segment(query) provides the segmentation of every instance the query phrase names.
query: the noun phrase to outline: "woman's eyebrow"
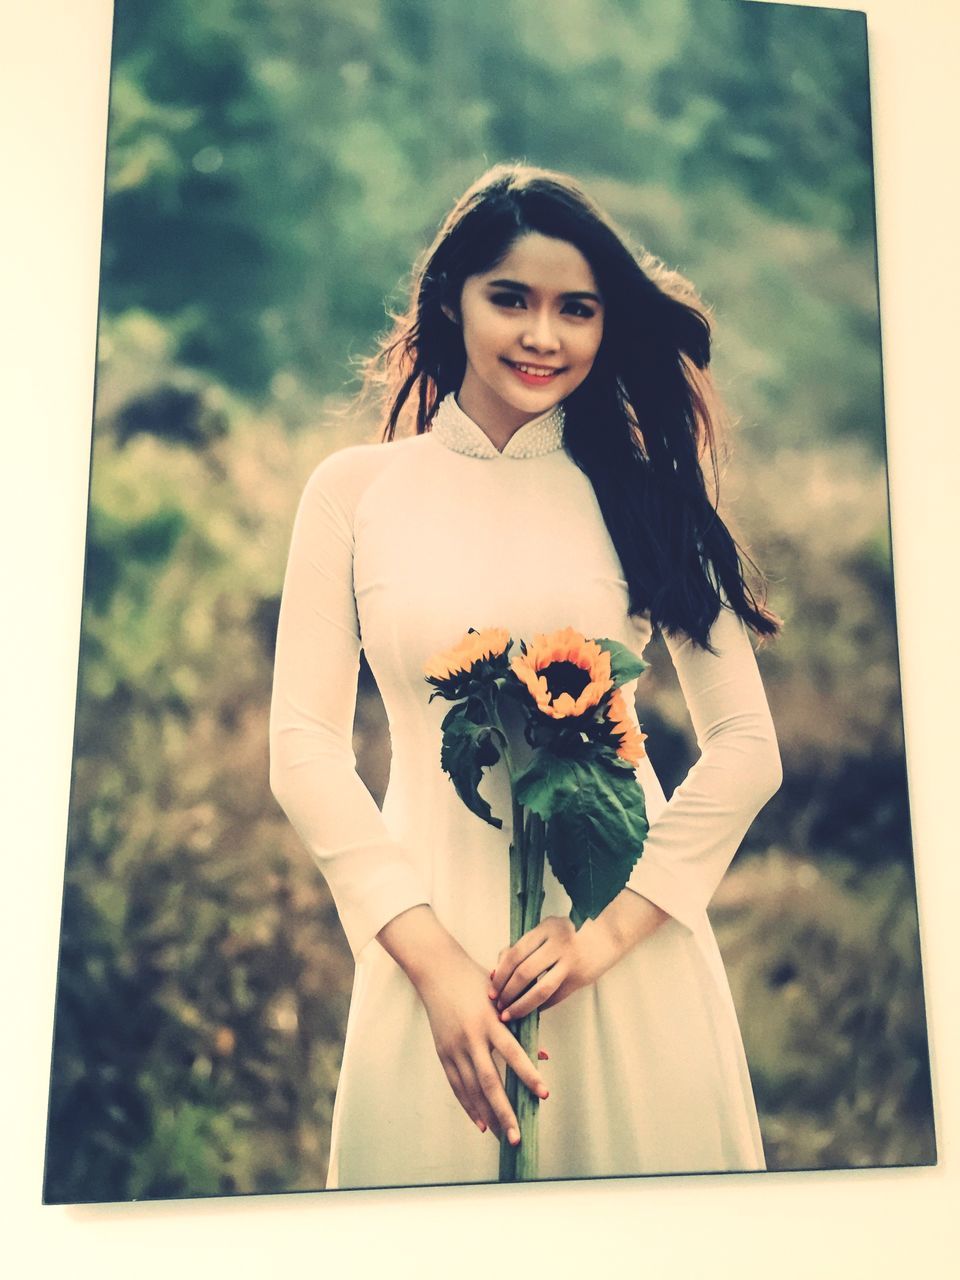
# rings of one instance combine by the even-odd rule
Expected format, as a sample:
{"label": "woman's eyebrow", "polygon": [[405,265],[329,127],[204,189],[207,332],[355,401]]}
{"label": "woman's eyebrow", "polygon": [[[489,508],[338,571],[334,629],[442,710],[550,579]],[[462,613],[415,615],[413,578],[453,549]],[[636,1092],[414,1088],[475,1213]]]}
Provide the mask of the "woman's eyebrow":
{"label": "woman's eyebrow", "polygon": [[[521,282],[507,279],[497,279],[488,282],[488,287],[508,288],[520,292],[527,293],[531,292],[531,287]],[[589,299],[602,306],[602,301],[598,294],[585,290],[583,291],[570,291],[564,292],[560,296],[567,299]]]}

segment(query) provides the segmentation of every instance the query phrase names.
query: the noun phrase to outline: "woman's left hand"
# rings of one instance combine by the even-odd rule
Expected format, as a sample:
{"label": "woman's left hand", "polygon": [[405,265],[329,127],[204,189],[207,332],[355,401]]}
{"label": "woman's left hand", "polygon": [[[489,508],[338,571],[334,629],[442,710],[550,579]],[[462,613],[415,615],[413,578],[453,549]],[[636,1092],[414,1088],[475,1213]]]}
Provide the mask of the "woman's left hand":
{"label": "woman's left hand", "polygon": [[491,979],[490,998],[494,1000],[502,1021],[518,1020],[537,1008],[545,1009],[559,1002],[583,987],[593,983],[622,956],[624,949],[611,928],[601,918],[586,921],[578,931],[568,917],[550,916],[521,937],[515,944],[501,952]]}

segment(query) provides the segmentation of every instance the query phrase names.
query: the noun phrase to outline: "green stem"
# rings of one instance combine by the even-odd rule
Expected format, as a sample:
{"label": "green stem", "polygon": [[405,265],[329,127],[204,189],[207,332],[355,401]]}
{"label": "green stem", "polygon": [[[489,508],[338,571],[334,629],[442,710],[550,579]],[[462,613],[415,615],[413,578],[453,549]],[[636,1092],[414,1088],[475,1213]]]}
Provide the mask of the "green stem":
{"label": "green stem", "polygon": [[[545,823],[536,814],[530,813],[527,818],[525,837],[525,891],[523,933],[530,932],[540,921],[544,896],[543,881],[546,835]],[[538,1119],[540,1099],[528,1089],[521,1087],[518,1091],[516,1110],[520,1129],[523,1139],[517,1151],[516,1181],[535,1179],[538,1172]],[[532,1061],[536,1064],[539,1045],[539,1008],[520,1021],[517,1032],[521,1046]]]}
{"label": "green stem", "polygon": [[[510,865],[510,946],[523,934],[524,902],[525,834],[523,808],[513,799],[513,833],[509,849]],[[499,1181],[511,1182],[516,1180],[517,1149],[508,1142],[504,1133],[500,1140]],[[507,1066],[505,1078],[505,1092],[516,1115],[520,1090],[518,1076]],[[509,1023],[509,1029],[516,1034],[515,1024]],[[513,798],[512,772],[511,772],[511,792]]]}
{"label": "green stem", "polygon": [[[546,838],[545,823],[535,814],[524,815],[522,808],[514,802],[514,838],[511,844],[511,944],[539,923],[544,895],[543,878]],[[500,1181],[521,1181],[536,1178],[538,1170],[538,1097],[521,1083],[508,1066],[506,1074],[506,1092],[517,1117],[522,1139],[518,1147],[513,1147],[501,1137],[500,1164]],[[516,1022],[509,1027],[532,1062],[537,1060],[539,1036],[539,1009]]]}
{"label": "green stem", "polygon": [[525,932],[526,900],[526,849],[524,811],[516,798],[514,790],[514,768],[507,735],[494,700],[492,697],[485,705],[489,722],[499,735],[501,757],[507,772],[511,793],[513,833],[509,849],[510,867],[510,936],[509,945],[513,945]]}
{"label": "green stem", "polygon": [[511,947],[523,934],[526,903],[526,877],[525,873],[526,855],[526,847],[523,808],[513,799],[513,834],[510,846],[510,943]]}
{"label": "green stem", "polygon": [[[535,814],[526,814],[516,798],[514,787],[514,769],[507,736],[494,699],[490,698],[486,705],[490,724],[498,730],[502,760],[507,770],[511,789],[513,832],[510,847],[510,946],[540,922],[544,894],[543,879],[546,834],[545,823]],[[506,1182],[535,1179],[538,1169],[538,1114],[539,1098],[523,1085],[513,1071],[507,1066],[505,1078],[505,1091],[516,1116],[521,1134],[521,1143],[516,1147],[511,1146],[504,1135],[500,1141],[499,1181]],[[539,1029],[539,1009],[524,1018],[508,1025],[531,1061],[537,1061]]]}

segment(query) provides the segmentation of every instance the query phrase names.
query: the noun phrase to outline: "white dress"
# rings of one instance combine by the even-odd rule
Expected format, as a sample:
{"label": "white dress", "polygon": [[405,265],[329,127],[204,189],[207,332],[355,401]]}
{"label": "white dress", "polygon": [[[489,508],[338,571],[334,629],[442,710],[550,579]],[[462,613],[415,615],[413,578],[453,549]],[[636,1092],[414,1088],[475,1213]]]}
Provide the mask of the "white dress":
{"label": "white dress", "polygon": [[[478,1131],[456,1102],[439,1062],[423,1006],[409,980],[374,938],[382,926],[405,909],[428,902],[444,926],[481,965],[491,969],[508,938],[509,791],[499,766],[481,787],[505,825],[498,831],[469,812],[440,768],[440,721],[449,704],[429,701],[423,663],[472,628],[507,627],[515,641],[566,626],[622,641],[641,653],[651,634],[648,620],[628,617],[626,582],[590,483],[562,447],[562,408],[527,423],[500,453],[449,396],[424,436],[344,449],[319,464],[305,488],[295,523],[279,622],[271,727],[271,785],[327,880],[357,964],[333,1120],[329,1188],[496,1181],[498,1142]],[[648,760],[639,767],[652,829],[628,884],[673,917],[596,982],[542,1013],[540,1039],[551,1055],[541,1066],[552,1095],[540,1109],[540,1175],[544,1178],[763,1169],[759,1126],[734,1006],[705,908],[752,820],[779,784],[780,767],[774,731],[748,634],[731,610],[723,609],[712,631],[715,656],[684,640],[667,640],[702,753],[668,804]],[[390,725],[392,764],[382,815],[354,769],[352,732],[360,645],[380,687]],[[569,913],[569,899],[547,867],[544,915]]]}

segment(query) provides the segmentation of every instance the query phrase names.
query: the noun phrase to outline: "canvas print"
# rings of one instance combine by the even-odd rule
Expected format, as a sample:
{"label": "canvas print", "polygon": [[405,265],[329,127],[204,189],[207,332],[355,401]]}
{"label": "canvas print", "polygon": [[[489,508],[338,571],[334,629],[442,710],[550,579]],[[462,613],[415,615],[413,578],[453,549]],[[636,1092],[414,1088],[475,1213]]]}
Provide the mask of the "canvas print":
{"label": "canvas print", "polygon": [[77,711],[44,1186],[47,1203],[571,1179],[932,1164],[936,1158],[903,736],[886,478],[866,21],[858,12],[724,0],[499,0],[477,7],[432,0],[116,2],[93,444]]}

